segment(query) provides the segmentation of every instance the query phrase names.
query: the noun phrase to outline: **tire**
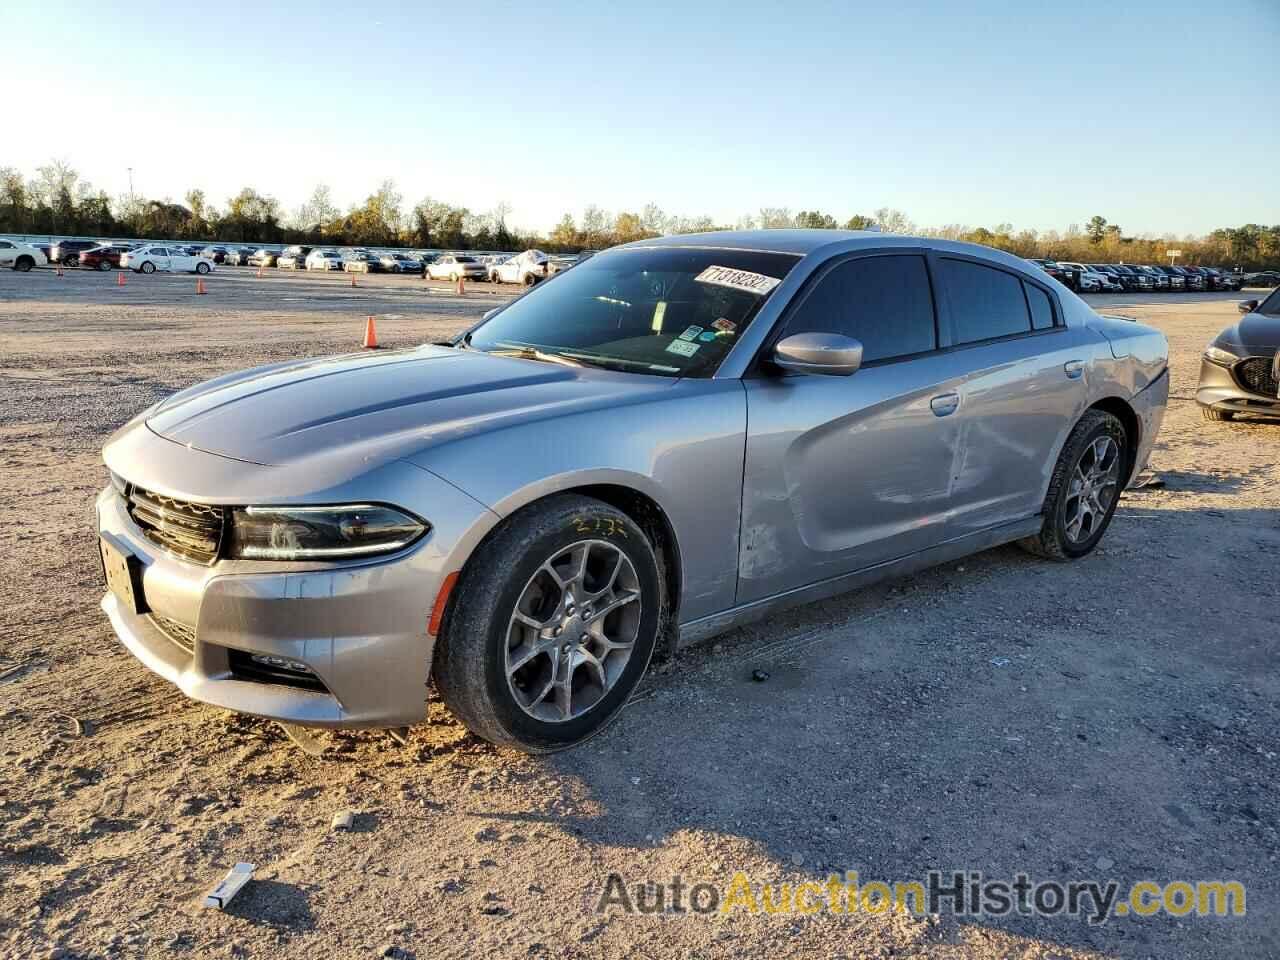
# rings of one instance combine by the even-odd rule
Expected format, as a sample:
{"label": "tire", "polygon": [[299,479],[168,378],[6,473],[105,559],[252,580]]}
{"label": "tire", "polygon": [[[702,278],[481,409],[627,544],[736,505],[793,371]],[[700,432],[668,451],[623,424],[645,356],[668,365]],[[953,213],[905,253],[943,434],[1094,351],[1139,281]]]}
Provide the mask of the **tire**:
{"label": "tire", "polygon": [[107,272],[111,270],[112,266],[110,262],[105,260],[99,262],[97,269],[101,272]]}
{"label": "tire", "polygon": [[[1019,541],[1021,547],[1038,556],[1058,561],[1068,561],[1083,557],[1094,549],[1109,525],[1128,478],[1129,441],[1123,424],[1111,414],[1096,409],[1087,411],[1069,435],[1054,470],[1043,510],[1044,521],[1040,533]],[[1085,478],[1085,496],[1079,494],[1081,476]]]}
{"label": "tire", "polygon": [[150,274],[155,272],[156,268],[153,262],[149,261],[144,261],[140,267],[140,271],[145,274]]}
{"label": "tire", "polygon": [[208,274],[210,271],[210,266],[206,263],[201,262],[196,265],[196,270],[197,274]]}
{"label": "tire", "polygon": [[537,283],[537,278],[532,274],[526,274],[523,280],[524,286],[531,287]]}
{"label": "tire", "polygon": [[1201,406],[1201,411],[1204,419],[1211,421],[1230,421],[1234,420],[1235,412],[1228,410],[1220,410],[1207,406]]}
{"label": "tire", "polygon": [[[598,733],[617,715],[643,676],[655,648],[664,597],[653,547],[638,526],[620,511],[591,497],[557,495],[524,509],[503,522],[470,559],[453,592],[435,650],[433,671],[446,706],[471,732],[495,744],[536,754],[568,748]],[[579,590],[556,583],[547,568],[564,575],[577,565],[586,570]],[[584,619],[594,602],[612,605],[604,618]],[[630,650],[608,647],[586,624],[616,643],[630,642]],[[569,661],[568,684],[557,683]],[[524,665],[510,663],[513,655],[526,657]]]}
{"label": "tire", "polygon": [[14,270],[21,272],[29,272],[34,266],[34,259],[28,255],[18,256],[14,264]]}

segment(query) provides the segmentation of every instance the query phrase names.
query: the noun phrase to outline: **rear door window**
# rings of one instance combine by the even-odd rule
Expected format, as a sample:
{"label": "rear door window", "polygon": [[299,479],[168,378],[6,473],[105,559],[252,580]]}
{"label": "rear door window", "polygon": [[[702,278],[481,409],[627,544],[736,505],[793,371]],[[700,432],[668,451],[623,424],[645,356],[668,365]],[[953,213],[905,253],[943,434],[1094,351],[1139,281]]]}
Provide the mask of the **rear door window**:
{"label": "rear door window", "polygon": [[809,332],[835,333],[854,338],[863,344],[863,363],[892,359],[935,350],[937,346],[934,302],[925,257],[917,255],[883,255],[857,258],[838,264],[824,275],[787,323],[786,334]]}
{"label": "rear door window", "polygon": [[942,258],[939,262],[953,322],[956,345],[1027,333],[1032,329],[1030,312],[1021,279],[1010,273],[970,261]]}

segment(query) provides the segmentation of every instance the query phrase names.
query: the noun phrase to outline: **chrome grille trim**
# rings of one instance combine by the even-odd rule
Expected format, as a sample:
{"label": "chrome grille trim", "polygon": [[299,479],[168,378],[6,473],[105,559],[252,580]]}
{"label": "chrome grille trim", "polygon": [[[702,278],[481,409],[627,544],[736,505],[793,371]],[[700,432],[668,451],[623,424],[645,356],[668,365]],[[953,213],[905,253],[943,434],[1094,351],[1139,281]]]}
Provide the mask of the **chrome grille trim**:
{"label": "chrome grille trim", "polygon": [[217,559],[225,531],[225,511],[223,507],[194,503],[160,495],[136,486],[129,486],[127,500],[129,515],[149,541],[184,559],[204,565],[210,565]]}

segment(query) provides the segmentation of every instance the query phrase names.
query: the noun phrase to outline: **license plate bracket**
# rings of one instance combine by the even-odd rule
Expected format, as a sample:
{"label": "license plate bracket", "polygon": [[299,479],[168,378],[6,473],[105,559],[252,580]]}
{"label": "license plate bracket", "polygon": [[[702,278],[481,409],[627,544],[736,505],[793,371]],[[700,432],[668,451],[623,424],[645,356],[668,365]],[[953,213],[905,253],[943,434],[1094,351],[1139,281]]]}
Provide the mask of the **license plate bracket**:
{"label": "license plate bracket", "polygon": [[150,611],[143,590],[143,565],[141,560],[123,541],[104,531],[100,536],[100,554],[107,586],[112,593],[128,611],[136,615],[142,615]]}

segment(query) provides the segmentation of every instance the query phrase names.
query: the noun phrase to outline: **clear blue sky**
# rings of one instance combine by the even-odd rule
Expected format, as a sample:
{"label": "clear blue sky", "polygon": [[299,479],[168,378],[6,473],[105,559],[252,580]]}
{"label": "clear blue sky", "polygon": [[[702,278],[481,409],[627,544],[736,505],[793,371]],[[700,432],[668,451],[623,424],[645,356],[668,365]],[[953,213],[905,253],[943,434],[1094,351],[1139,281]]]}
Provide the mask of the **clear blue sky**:
{"label": "clear blue sky", "polygon": [[197,185],[218,205],[245,184],[274,195],[290,210],[326,182],[340,206],[360,200],[387,176],[396,180],[408,207],[426,195],[481,211],[508,200],[515,225],[541,229],[592,202],[612,212],[656,202],[668,212],[731,221],[764,205],[823,210],[840,218],[890,205],[928,226],[955,223],[1061,229],[1099,213],[1131,233],[1195,232],[1246,222],[1280,223],[1280,0],[1015,2],[727,3],[561,3],[545,0],[438,3],[219,2],[112,7],[82,1],[8,0],[3,13],[6,87],[33,92],[6,98],[0,163],[28,172],[55,156],[113,195],[126,192],[130,165],[138,193],[176,198]]}

